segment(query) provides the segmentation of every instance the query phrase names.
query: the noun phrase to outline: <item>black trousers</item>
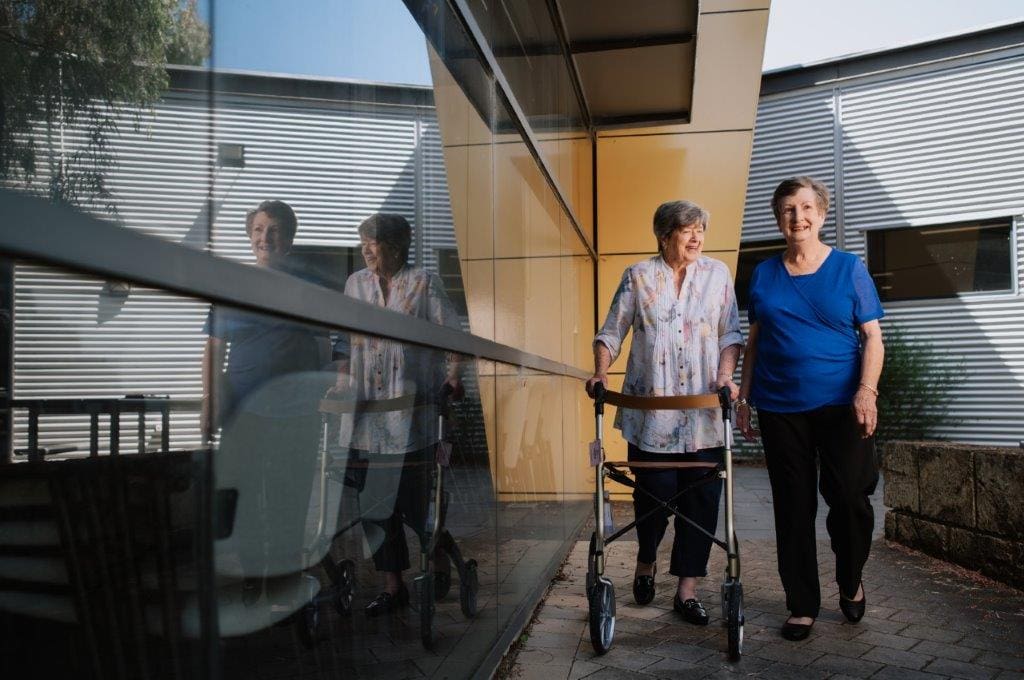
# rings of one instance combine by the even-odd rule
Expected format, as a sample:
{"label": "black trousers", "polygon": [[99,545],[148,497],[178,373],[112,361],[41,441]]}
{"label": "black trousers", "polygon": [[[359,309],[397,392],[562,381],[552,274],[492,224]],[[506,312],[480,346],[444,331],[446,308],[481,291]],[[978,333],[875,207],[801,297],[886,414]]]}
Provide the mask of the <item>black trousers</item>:
{"label": "black trousers", "polygon": [[800,413],[779,413],[758,409],[758,416],[772,492],[777,541],[778,569],[786,593],[787,607],[794,617],[818,617],[821,599],[816,548],[815,524],[817,509],[817,486],[829,508],[826,524],[836,562],[836,581],[842,594],[852,598],[857,592],[863,569],[869,555],[875,516],[870,500],[878,481],[873,438],[862,438],[851,405],[824,407]]}
{"label": "black trousers", "polygon": [[[669,573],[678,577],[701,577],[707,575],[707,564],[712,544],[712,540],[676,516],[674,523],[675,532]],[[678,509],[712,535],[715,531],[722,488],[722,482],[716,478],[686,492],[677,501]],[[686,468],[665,470],[633,469],[637,485],[663,501],[669,500],[685,487],[708,474],[709,468]],[[661,511],[638,523],[636,529],[639,543],[638,560],[644,563],[654,563],[667,526],[669,513]],[[687,454],[665,454],[645,452],[634,445],[628,444],[628,461],[698,461],[720,463],[723,459],[724,448],[710,448]],[[638,490],[633,491],[635,515],[638,518],[658,507],[656,503]]]}
{"label": "black trousers", "polygon": [[424,449],[404,454],[379,455],[372,457],[367,470],[366,485],[360,496],[360,506],[370,518],[363,521],[364,532],[383,536],[373,555],[375,570],[383,572],[398,572],[410,568],[409,553],[403,524],[410,526],[418,536],[422,548],[426,538],[434,470],[432,466],[436,446],[432,445]]}

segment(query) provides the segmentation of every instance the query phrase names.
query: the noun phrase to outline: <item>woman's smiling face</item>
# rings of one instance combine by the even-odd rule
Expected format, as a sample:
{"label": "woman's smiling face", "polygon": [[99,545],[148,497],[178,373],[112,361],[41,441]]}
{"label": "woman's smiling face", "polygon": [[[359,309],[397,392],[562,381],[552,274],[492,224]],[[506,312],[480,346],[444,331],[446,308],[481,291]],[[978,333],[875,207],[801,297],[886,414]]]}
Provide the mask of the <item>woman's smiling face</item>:
{"label": "woman's smiling face", "polygon": [[778,226],[788,245],[794,245],[806,242],[819,240],[820,231],[825,220],[825,212],[821,208],[815,193],[810,187],[802,187],[795,193],[785,197],[779,202]]}
{"label": "woman's smiling face", "polygon": [[700,223],[678,226],[667,238],[662,241],[662,250],[664,258],[670,265],[691,264],[700,258],[705,240],[705,229]]}
{"label": "woman's smiling face", "polygon": [[249,235],[252,251],[256,257],[257,263],[262,266],[267,266],[286,255],[292,245],[286,238],[278,221],[263,212],[258,212],[253,216]]}

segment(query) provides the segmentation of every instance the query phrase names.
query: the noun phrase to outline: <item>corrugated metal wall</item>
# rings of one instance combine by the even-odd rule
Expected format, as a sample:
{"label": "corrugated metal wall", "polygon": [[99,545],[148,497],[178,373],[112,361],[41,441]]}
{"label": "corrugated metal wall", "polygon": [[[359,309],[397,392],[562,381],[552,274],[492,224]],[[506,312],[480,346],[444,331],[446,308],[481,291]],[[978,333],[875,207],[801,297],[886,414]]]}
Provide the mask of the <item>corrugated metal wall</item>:
{"label": "corrugated metal wall", "polygon": [[[763,98],[759,111],[742,239],[747,243],[777,234],[766,206],[773,186],[782,178],[795,173],[815,175],[831,184],[841,196],[844,248],[865,256],[865,230],[946,223],[996,216],[1016,218],[1013,264],[1017,291],[932,301],[887,303],[885,326],[901,326],[911,338],[929,341],[940,352],[946,364],[962,366],[965,378],[957,391],[950,424],[934,434],[957,441],[1015,446],[1024,439],[1024,301],[1020,294],[1024,265],[1021,215],[1024,205],[1024,56],[994,53],[983,58],[938,64],[912,74],[896,72],[884,78],[852,79],[839,87],[798,90]],[[834,139],[841,139],[841,154],[836,154]],[[842,182],[834,183],[838,163]]]}
{"label": "corrugated metal wall", "polygon": [[[114,148],[118,163],[108,176],[120,219],[126,226],[202,248],[209,239],[218,255],[253,262],[244,228],[244,212],[267,198],[279,198],[291,204],[300,219],[296,245],[357,246],[357,224],[374,211],[398,212],[408,217],[419,240],[410,255],[429,267],[436,265],[436,248],[455,248],[440,136],[432,107],[218,94],[212,112],[207,94],[173,91],[144,119],[138,130],[126,115]],[[103,282],[35,266],[16,267],[15,339],[15,398],[120,397],[132,393],[166,394],[187,399],[201,394],[200,368],[207,304],[137,287],[125,297],[105,290]],[[41,445],[88,444],[88,419],[53,416],[43,419]],[[245,167],[213,169],[213,234],[207,234],[206,201],[211,178],[210,149],[223,142],[245,145]],[[197,415],[172,417],[172,447],[199,444]],[[20,411],[15,421],[15,448],[26,446],[26,416]],[[122,450],[136,448],[134,420],[122,424]],[[77,142],[73,129],[64,135],[69,146]],[[149,428],[151,437],[159,418]]]}

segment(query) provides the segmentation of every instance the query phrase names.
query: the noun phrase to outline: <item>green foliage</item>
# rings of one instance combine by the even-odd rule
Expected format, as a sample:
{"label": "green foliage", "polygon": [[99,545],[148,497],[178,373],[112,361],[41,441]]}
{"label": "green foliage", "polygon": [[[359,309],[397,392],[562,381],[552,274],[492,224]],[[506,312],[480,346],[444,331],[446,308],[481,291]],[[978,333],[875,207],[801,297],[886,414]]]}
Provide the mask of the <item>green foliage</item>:
{"label": "green foliage", "polygon": [[962,365],[944,360],[931,343],[909,339],[904,331],[898,327],[888,327],[884,335],[885,363],[878,387],[879,426],[876,437],[880,442],[896,440],[917,440],[936,437],[935,430],[939,425],[952,425],[957,422],[948,415],[948,409],[953,396],[953,389],[965,378]]}
{"label": "green foliage", "polygon": [[100,201],[108,211],[114,211],[104,176],[113,163],[108,144],[117,131],[118,112],[125,111],[137,126],[144,110],[152,106],[166,90],[168,79],[164,65],[169,58],[199,65],[205,57],[210,43],[206,30],[196,15],[195,0],[182,4],[177,0],[0,0],[0,177],[5,185],[40,192],[57,202],[85,205]]}

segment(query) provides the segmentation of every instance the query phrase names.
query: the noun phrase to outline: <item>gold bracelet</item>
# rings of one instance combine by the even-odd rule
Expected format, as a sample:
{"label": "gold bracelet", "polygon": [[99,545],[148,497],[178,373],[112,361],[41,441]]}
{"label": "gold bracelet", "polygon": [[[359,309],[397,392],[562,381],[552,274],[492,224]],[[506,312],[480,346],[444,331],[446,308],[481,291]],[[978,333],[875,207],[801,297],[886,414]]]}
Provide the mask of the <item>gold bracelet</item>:
{"label": "gold bracelet", "polygon": [[859,386],[866,389],[870,392],[876,397],[878,397],[879,393],[877,389],[863,382],[859,382]]}

